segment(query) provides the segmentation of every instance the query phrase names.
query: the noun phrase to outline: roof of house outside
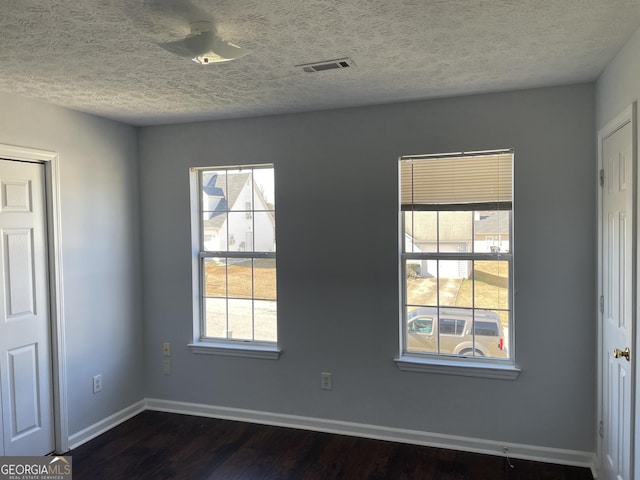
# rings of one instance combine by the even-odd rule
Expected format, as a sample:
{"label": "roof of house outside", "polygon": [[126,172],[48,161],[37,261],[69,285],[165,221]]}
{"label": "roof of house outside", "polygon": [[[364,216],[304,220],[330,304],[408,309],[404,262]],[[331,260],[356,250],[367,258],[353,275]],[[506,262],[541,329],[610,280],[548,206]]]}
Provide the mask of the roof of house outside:
{"label": "roof of house outside", "polygon": [[249,180],[251,175],[250,173],[239,173],[227,174],[216,171],[204,173],[203,184],[203,191],[207,196],[222,197],[213,210],[203,210],[204,215],[209,214],[208,219],[204,222],[206,227],[211,228],[220,228],[226,219],[225,213],[231,210],[235,204],[241,192]]}
{"label": "roof of house outside", "polygon": [[[248,173],[235,173],[227,174],[216,171],[204,173],[203,184],[203,192],[210,197],[220,197],[220,201],[218,202],[213,210],[203,210],[203,213],[209,217],[203,222],[205,227],[211,229],[213,228],[218,229],[223,225],[227,217],[225,213],[233,210],[240,194],[250,180],[252,174]],[[267,209],[267,213],[272,224],[275,225],[275,220],[274,205],[266,201],[263,194],[260,189],[254,183],[254,197],[256,204],[253,208],[261,204],[263,209]],[[239,208],[235,208],[235,210],[244,211],[244,205]]]}
{"label": "roof of house outside", "polygon": [[488,234],[496,235],[509,235],[509,218],[510,212],[508,211],[503,210],[499,211],[483,211],[479,212],[480,216],[479,220],[475,222],[475,235],[490,235]]}

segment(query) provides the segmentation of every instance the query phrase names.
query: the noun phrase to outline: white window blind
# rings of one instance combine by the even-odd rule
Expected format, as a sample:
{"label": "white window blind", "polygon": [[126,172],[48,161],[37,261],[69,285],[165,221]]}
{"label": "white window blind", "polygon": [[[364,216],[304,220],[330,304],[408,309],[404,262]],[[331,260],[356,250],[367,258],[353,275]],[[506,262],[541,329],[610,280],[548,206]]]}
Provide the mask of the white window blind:
{"label": "white window blind", "polygon": [[401,204],[402,210],[493,209],[512,209],[512,163],[513,153],[509,151],[447,155],[441,156],[409,156],[401,158],[400,178]]}

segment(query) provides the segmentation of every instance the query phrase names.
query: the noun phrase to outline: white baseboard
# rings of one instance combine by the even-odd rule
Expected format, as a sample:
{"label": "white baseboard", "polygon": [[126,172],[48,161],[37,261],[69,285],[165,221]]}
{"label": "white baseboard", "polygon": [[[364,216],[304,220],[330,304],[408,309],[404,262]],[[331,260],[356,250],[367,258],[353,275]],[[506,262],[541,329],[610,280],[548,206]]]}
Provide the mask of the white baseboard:
{"label": "white baseboard", "polygon": [[146,398],[146,409],[151,410],[200,416],[316,431],[427,446],[500,456],[504,456],[503,448],[508,447],[508,457],[589,468],[595,476],[596,457],[594,452],[578,451],[480,439],[476,438],[441,434],[325,419],[233,408]]}
{"label": "white baseboard", "polygon": [[146,409],[146,403],[144,399],[130,406],[74,434],[69,437],[69,446],[72,450],[113,428],[136,415],[140,413]]}

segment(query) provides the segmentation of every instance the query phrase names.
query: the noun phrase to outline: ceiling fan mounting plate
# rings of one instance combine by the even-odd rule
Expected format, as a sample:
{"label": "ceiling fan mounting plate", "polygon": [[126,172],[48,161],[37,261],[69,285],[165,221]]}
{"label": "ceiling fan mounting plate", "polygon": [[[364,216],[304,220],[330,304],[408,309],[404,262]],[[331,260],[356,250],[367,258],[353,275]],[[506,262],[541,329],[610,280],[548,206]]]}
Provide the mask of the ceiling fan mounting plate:
{"label": "ceiling fan mounting plate", "polygon": [[211,22],[207,21],[196,21],[191,23],[190,24],[191,34],[197,35],[198,34],[212,30],[212,26]]}

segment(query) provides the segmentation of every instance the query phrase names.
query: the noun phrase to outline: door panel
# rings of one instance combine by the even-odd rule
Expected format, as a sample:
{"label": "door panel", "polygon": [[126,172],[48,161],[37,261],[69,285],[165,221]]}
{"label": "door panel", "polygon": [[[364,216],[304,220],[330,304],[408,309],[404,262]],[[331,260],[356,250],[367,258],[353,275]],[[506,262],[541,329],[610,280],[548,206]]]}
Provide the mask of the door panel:
{"label": "door panel", "polygon": [[2,440],[0,455],[42,455],[54,451],[52,385],[46,233],[46,215],[44,191],[44,168],[41,164],[0,160],[0,404],[2,408]]}
{"label": "door panel", "polygon": [[6,319],[10,320],[25,315],[36,315],[35,308],[33,283],[34,265],[32,229],[5,229],[3,233],[4,266],[5,266],[4,276],[6,307]]}
{"label": "door panel", "polygon": [[9,398],[11,398],[10,412],[13,423],[11,427],[11,438],[18,438],[25,435],[41,426],[40,404],[38,396],[38,344],[32,344],[8,351],[9,391]]}
{"label": "door panel", "polygon": [[632,386],[630,382],[632,377],[631,362],[623,357],[615,358],[613,354],[615,348],[622,350],[632,346],[633,324],[633,269],[634,261],[633,248],[634,234],[631,222],[634,214],[633,199],[632,123],[627,123],[602,141],[602,156],[604,172],[602,225],[604,229],[602,233],[602,288],[604,299],[603,326],[603,388],[602,405],[603,437],[602,442],[605,476],[606,480],[632,480],[631,462],[632,446],[631,427],[632,419],[631,404]]}

